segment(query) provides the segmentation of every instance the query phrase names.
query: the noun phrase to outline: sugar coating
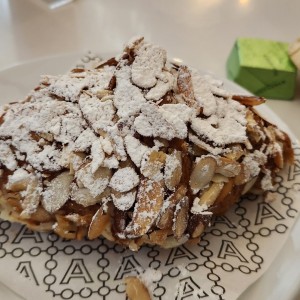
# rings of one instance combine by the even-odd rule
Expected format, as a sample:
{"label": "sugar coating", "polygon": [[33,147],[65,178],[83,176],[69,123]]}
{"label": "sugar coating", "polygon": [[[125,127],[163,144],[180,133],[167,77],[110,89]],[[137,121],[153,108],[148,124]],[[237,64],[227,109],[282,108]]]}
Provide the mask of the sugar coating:
{"label": "sugar coating", "polygon": [[126,192],[130,190],[139,184],[139,177],[138,175],[133,168],[129,167],[125,167],[116,171],[111,179],[110,184],[111,187],[117,191],[122,192]]}
{"label": "sugar coating", "polygon": [[167,59],[165,50],[158,46],[145,43],[145,44],[140,47],[137,52],[137,56],[134,61],[132,67],[132,80],[134,84],[143,88],[150,88],[154,86],[157,82],[157,77],[162,71],[162,69],[165,64]]}
{"label": "sugar coating", "polygon": [[135,164],[138,167],[140,167],[142,159],[144,155],[149,149],[150,148],[142,144],[139,140],[134,137],[130,135],[127,135],[125,138],[125,143],[127,152],[131,159]]}
{"label": "sugar coating", "polygon": [[23,182],[28,180],[30,176],[30,173],[29,173],[25,170],[22,168],[18,168],[13,174],[8,176],[8,181],[6,185],[7,188],[9,189],[14,185],[18,183]]}
{"label": "sugar coating", "polygon": [[5,141],[0,141],[0,162],[8,169],[12,171],[16,169],[17,167],[17,162],[15,156],[13,152],[9,146]]}
{"label": "sugar coating", "polygon": [[191,212],[194,214],[211,215],[213,213],[209,211],[208,210],[207,212],[208,208],[207,204],[204,204],[200,205],[199,203],[200,199],[197,197],[196,197],[193,202],[193,205],[191,209]]}
{"label": "sugar coating", "polygon": [[131,191],[133,192],[128,192],[117,196],[114,194],[111,195],[115,207],[122,211],[125,211],[131,208],[133,205],[135,201],[136,197],[136,191]]}

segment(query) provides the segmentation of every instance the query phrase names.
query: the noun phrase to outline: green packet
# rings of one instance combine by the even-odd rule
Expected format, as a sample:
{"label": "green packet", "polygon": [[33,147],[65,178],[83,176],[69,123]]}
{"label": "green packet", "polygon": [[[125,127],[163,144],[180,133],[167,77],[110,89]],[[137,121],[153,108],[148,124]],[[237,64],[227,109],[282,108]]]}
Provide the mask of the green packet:
{"label": "green packet", "polygon": [[236,41],[227,61],[227,77],[247,89],[254,94],[260,96],[273,99],[292,99],[294,96],[296,83],[297,69],[291,60],[288,53],[288,43],[279,42],[268,40],[252,38],[238,38]]}

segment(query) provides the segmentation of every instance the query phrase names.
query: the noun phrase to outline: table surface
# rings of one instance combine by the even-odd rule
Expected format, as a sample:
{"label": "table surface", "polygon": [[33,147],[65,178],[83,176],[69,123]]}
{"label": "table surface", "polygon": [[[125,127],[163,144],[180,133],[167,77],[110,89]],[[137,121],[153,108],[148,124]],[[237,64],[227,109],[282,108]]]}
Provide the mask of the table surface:
{"label": "table surface", "polygon": [[[41,0],[0,0],[0,70],[29,60],[75,52],[83,53],[89,50],[97,52],[119,52],[125,42],[133,36],[142,35],[153,42],[163,46],[169,52],[170,56],[181,58],[187,63],[197,68],[211,72],[219,77],[225,77],[225,63],[236,37],[258,37],[288,42],[292,42],[299,37],[299,22],[300,0],[294,0],[285,1],[279,0],[172,0],[155,1],[139,0],[109,0],[75,0],[70,4],[51,11]],[[295,99],[291,101],[269,100],[268,104],[279,117],[289,126],[296,137],[300,139],[300,129],[298,117],[300,113],[300,79],[298,75],[298,84]]]}

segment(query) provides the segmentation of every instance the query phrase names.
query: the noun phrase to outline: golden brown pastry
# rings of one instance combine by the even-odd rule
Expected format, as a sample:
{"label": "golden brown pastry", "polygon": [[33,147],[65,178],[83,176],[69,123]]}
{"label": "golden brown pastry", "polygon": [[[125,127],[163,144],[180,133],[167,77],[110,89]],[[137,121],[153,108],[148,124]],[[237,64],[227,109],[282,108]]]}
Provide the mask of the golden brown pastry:
{"label": "golden brown pastry", "polygon": [[128,43],[121,54],[102,63],[95,69],[75,69],[65,75],[57,76],[43,76],[40,83],[23,102],[12,103],[2,107],[0,125],[1,199],[1,218],[25,224],[32,229],[42,231],[53,231],[66,239],[96,238],[101,235],[110,240],[136,250],[144,243],[157,244],[163,247],[173,247],[190,240],[197,240],[214,215],[222,214],[246,192],[265,193],[273,189],[274,175],[288,163],[293,163],[293,152],[289,136],[262,118],[252,106],[264,103],[264,99],[250,96],[236,96],[222,89],[221,82],[202,75],[194,69],[169,62],[165,50],[138,38]]}

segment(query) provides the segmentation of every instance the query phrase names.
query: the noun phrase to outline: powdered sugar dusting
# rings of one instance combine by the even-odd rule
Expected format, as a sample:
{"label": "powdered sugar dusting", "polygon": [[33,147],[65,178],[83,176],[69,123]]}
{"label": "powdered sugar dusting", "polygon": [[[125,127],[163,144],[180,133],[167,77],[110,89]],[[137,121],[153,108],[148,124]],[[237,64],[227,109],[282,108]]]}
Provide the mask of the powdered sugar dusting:
{"label": "powdered sugar dusting", "polygon": [[137,51],[137,56],[132,65],[132,79],[133,83],[140,87],[145,88],[150,88],[154,86],[157,81],[157,77],[162,71],[162,69],[166,62],[166,51],[158,46],[153,45],[144,43],[144,45],[140,47]]}
{"label": "powdered sugar dusting", "polygon": [[107,168],[100,168],[95,172],[93,173],[91,169],[91,164],[89,163],[84,167],[79,169],[76,173],[76,177],[79,182],[80,183],[89,190],[92,196],[95,197],[101,194],[109,184],[111,174],[111,170]]}
{"label": "powdered sugar dusting", "polygon": [[261,167],[260,166],[265,164],[267,160],[267,159],[266,155],[261,152],[257,150],[255,150],[255,151],[247,156],[243,159],[243,163],[245,166],[245,170],[250,173],[247,175],[250,177],[254,177],[258,175],[260,173],[261,169]]}
{"label": "powdered sugar dusting", "polygon": [[87,130],[82,131],[80,135],[78,137],[73,145],[74,152],[75,151],[79,151],[83,152],[90,148],[93,143],[96,139],[97,138],[95,134],[94,135],[94,131],[89,128],[85,129]]}
{"label": "powdered sugar dusting", "polygon": [[198,197],[196,197],[193,202],[193,205],[191,209],[191,212],[194,214],[211,215],[213,213],[209,211],[208,210],[207,212],[208,208],[207,204],[203,204],[201,205],[199,204],[200,200]]}
{"label": "powdered sugar dusting", "polygon": [[48,212],[52,213],[56,211],[60,208],[65,204],[69,197],[70,187],[71,181],[72,183],[73,178],[74,177],[67,173],[69,172],[63,172],[51,181],[48,186],[44,191],[42,194],[43,196],[42,202],[44,207]]}
{"label": "powdered sugar dusting", "polygon": [[17,167],[17,162],[15,158],[15,156],[13,152],[7,143],[3,141],[0,141],[0,162],[10,170],[15,170]]}
{"label": "powdered sugar dusting", "polygon": [[143,156],[149,149],[150,148],[142,144],[139,140],[132,136],[128,135],[125,138],[125,143],[127,152],[129,155],[131,159],[135,164],[138,167],[140,167]]}
{"label": "powdered sugar dusting", "polygon": [[76,101],[81,91],[87,84],[87,82],[82,80],[79,78],[73,77],[69,74],[66,75],[58,76],[48,76],[43,78],[43,82],[46,83],[46,82],[50,84],[49,88],[49,92],[59,97],[62,97],[69,101]]}
{"label": "powdered sugar dusting", "polygon": [[113,118],[115,114],[115,109],[112,100],[108,100],[104,102],[99,101],[99,99],[95,97],[91,97],[85,94],[82,94],[78,102],[84,116],[95,131],[98,132],[102,129],[106,129],[109,126],[113,125]]}
{"label": "powdered sugar dusting", "polygon": [[118,110],[117,114],[121,117],[127,117],[135,114],[139,112],[142,106],[146,101],[140,89],[132,84],[130,79],[131,77],[131,68],[128,66],[124,66],[116,71],[116,86],[114,100],[114,105]]}
{"label": "powdered sugar dusting", "polygon": [[146,95],[145,97],[147,100],[151,100],[155,101],[159,100],[169,91],[173,88],[175,83],[175,79],[173,75],[170,73],[165,71],[163,72],[162,72],[155,86],[152,88],[150,90]]}
{"label": "powdered sugar dusting", "polygon": [[195,70],[191,70],[193,87],[194,87],[194,92],[195,98],[199,104],[203,109],[203,111],[204,115],[209,116],[215,113],[217,109],[217,100],[215,96],[213,95],[209,82]]}
{"label": "powdered sugar dusting", "polygon": [[13,187],[15,187],[21,184],[23,185],[23,183],[27,184],[29,180],[30,176],[30,173],[29,173],[25,170],[22,168],[18,168],[13,174],[8,176],[8,181],[6,185],[6,188],[12,190],[16,189]]}
{"label": "powdered sugar dusting", "polygon": [[153,104],[147,104],[142,105],[142,111],[141,115],[136,118],[134,122],[134,126],[137,132],[138,132],[142,135],[146,136],[161,137],[170,140],[175,137],[176,137],[176,133],[175,129],[172,124],[168,122],[161,112],[160,112],[158,107]]}
{"label": "powdered sugar dusting", "polygon": [[124,194],[118,195],[112,194],[111,196],[114,204],[119,210],[124,211],[125,211],[131,208],[133,205],[135,201],[136,197],[136,191],[131,191],[133,192],[128,192]]}
{"label": "powdered sugar dusting", "polygon": [[267,191],[271,191],[275,188],[274,187],[272,180],[271,171],[269,170],[265,170],[265,173],[261,181],[261,186],[263,190]]}
{"label": "powdered sugar dusting", "polygon": [[220,145],[222,146],[233,143],[244,143],[247,139],[246,135],[246,131],[245,110],[240,104],[236,105],[235,101],[231,100],[218,100],[215,113],[211,115],[206,119],[199,118],[195,118],[192,120],[191,127],[197,134],[198,136],[206,138],[212,142],[216,145]]}
{"label": "powdered sugar dusting", "polygon": [[126,192],[130,190],[139,184],[139,177],[136,173],[133,168],[129,167],[125,167],[116,171],[111,179],[110,184],[111,187],[117,191],[122,192]]}
{"label": "powdered sugar dusting", "polygon": [[105,155],[102,146],[101,140],[99,139],[98,139],[94,141],[91,147],[91,155],[92,159],[91,166],[91,172],[94,173],[97,171],[97,170],[102,164],[105,158]]}

